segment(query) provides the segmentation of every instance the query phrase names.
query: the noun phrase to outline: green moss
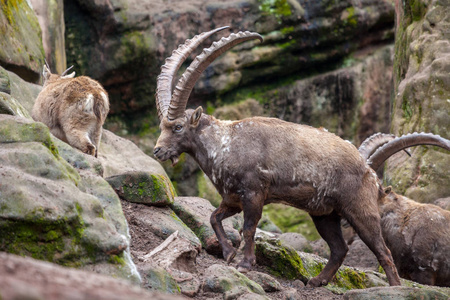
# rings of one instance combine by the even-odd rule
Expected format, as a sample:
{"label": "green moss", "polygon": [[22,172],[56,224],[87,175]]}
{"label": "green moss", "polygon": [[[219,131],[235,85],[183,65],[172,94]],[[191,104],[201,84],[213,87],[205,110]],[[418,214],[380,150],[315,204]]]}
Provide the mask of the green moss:
{"label": "green moss", "polygon": [[83,251],[80,247],[81,235],[84,229],[79,219],[75,219],[70,222],[49,220],[38,217],[35,217],[27,221],[3,220],[0,224],[0,250],[19,255],[30,256],[36,259],[44,260],[70,266],[74,264],[73,257],[84,257]]}
{"label": "green moss", "polygon": [[258,262],[268,266],[273,275],[293,280],[294,279],[299,279],[306,283],[310,276],[303,265],[303,261],[299,256],[296,251],[291,248],[282,247],[279,240],[272,239],[267,241],[264,243],[256,241],[256,247],[255,252]]}
{"label": "green moss", "polygon": [[297,41],[295,39],[291,39],[293,40],[290,40],[284,43],[276,44],[276,46],[282,49],[286,49],[297,44]]}
{"label": "green moss", "polygon": [[282,34],[286,35],[292,33],[294,30],[294,26],[287,26],[289,27],[284,27],[280,30]]}
{"label": "green moss", "polygon": [[412,20],[414,21],[418,21],[422,20],[425,15],[427,11],[427,3],[426,1],[418,0],[414,0],[412,1],[407,1],[410,3],[410,7],[409,7],[411,14]]}
{"label": "green moss", "polygon": [[403,113],[403,117],[407,120],[405,121],[410,121],[413,114],[412,109],[410,105],[409,100],[408,101],[407,97],[403,97],[403,101],[401,106]]}
{"label": "green moss", "polygon": [[268,15],[272,15],[281,23],[282,18],[285,17],[290,16],[292,15],[292,11],[290,6],[287,0],[259,0],[260,4],[259,9],[264,13]]}
{"label": "green moss", "polygon": [[109,256],[108,261],[109,263],[118,265],[125,266],[126,264],[126,262],[124,258],[123,259],[123,254],[119,255],[113,255]]}
{"label": "green moss", "polygon": [[3,13],[11,26],[14,26],[15,24],[14,11],[17,11],[18,9],[19,4],[19,0],[0,0]]}
{"label": "green moss", "polygon": [[358,18],[355,14],[355,9],[353,6],[346,8],[347,16],[347,17],[344,22],[349,26],[354,28],[357,27],[358,23]]}

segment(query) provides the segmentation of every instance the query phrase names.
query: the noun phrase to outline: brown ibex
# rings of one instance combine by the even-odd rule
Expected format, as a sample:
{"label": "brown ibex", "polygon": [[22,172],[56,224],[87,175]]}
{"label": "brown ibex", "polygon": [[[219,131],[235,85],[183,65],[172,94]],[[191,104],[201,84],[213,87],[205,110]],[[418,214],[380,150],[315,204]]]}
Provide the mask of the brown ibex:
{"label": "brown ibex", "polygon": [[201,106],[194,110],[185,110],[190,93],[203,70],[216,58],[238,43],[254,39],[263,40],[258,33],[241,32],[222,39],[203,51],[190,65],[179,81],[172,96],[172,85],[174,77],[182,63],[193,50],[210,35],[224,28],[220,28],[199,35],[179,46],[166,61],[157,82],[156,102],[160,121],[161,134],[154,149],[154,155],[162,161],[170,159],[173,164],[177,163],[180,154],[185,152],[192,156],[211,180],[224,200],[211,216],[211,223],[221,245],[225,260],[230,263],[237,252],[228,241],[222,225],[222,220],[242,211],[244,215],[243,235],[245,242],[243,260],[237,265],[241,272],[249,271],[256,262],[254,251],[254,236],[257,224],[261,217],[263,206],[269,203],[283,203],[307,211],[311,216],[319,233],[329,245],[331,252],[330,259],[320,274],[309,280],[307,286],[314,287],[325,285],[331,280],[342,263],[348,249],[340,228],[340,217],[345,218],[355,229],[361,238],[375,254],[386,273],[390,285],[401,285],[391,254],[382,237],[377,202],[383,191],[374,172],[364,161],[354,145],[325,130],[287,122],[278,119],[257,117],[236,121],[222,121],[203,113]]}
{"label": "brown ibex", "polygon": [[[423,284],[445,286],[450,286],[450,212],[431,204],[422,204],[395,193],[390,186],[384,190],[385,195],[379,199],[379,207],[383,237],[393,256],[394,262],[401,277],[415,281]],[[367,160],[374,170],[378,169],[385,160],[400,149],[420,145],[435,145],[450,151],[450,141],[436,135],[421,133],[410,134],[397,138],[393,135],[378,133],[365,140],[359,149],[363,157]]]}
{"label": "brown ibex", "polygon": [[44,123],[49,127],[52,134],[56,137],[87,154],[97,156],[98,149],[101,137],[103,124],[109,111],[109,101],[107,93],[103,88],[100,83],[86,76],[82,76],[74,78],[76,72],[66,75],[68,68],[62,75],[52,74],[48,67],[44,66],[43,73],[44,83],[42,91],[39,93],[32,110],[32,116],[34,120]]}

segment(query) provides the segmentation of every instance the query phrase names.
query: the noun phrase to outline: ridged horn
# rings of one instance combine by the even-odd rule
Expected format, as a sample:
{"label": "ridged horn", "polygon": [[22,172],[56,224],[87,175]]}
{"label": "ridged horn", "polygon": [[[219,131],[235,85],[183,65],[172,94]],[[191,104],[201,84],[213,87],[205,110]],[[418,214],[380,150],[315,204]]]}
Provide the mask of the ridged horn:
{"label": "ridged horn", "polygon": [[229,26],[224,26],[195,36],[191,39],[186,40],[184,44],[180,44],[177,49],[172,52],[172,55],[165,60],[165,64],[161,68],[161,72],[157,79],[156,99],[156,103],[159,119],[162,120],[163,116],[167,116],[167,111],[169,107],[172,96],[172,89],[174,78],[179,69],[188,56],[204,41],[213,34],[224,29],[229,28]]}
{"label": "ridged horn", "polygon": [[380,133],[376,133],[364,140],[364,142],[359,146],[358,150],[363,158],[366,160],[380,147],[390,141],[395,140],[396,136],[392,134]]}
{"label": "ridged horn", "polygon": [[368,158],[367,162],[375,171],[379,168],[384,161],[397,152],[409,147],[421,145],[432,145],[440,147],[450,151],[450,141],[437,135],[429,133],[412,133],[397,138],[387,143],[378,149]]}
{"label": "ridged horn", "polygon": [[256,39],[263,40],[263,38],[257,33],[245,31],[245,32],[232,33],[229,37],[224,37],[217,42],[214,42],[211,47],[204,49],[202,53],[196,57],[196,58],[186,70],[178,82],[176,87],[175,87],[168,111],[168,118],[172,120],[182,116],[186,108],[187,102],[191,92],[202,72],[219,56],[231,48],[238,44],[249,40]]}

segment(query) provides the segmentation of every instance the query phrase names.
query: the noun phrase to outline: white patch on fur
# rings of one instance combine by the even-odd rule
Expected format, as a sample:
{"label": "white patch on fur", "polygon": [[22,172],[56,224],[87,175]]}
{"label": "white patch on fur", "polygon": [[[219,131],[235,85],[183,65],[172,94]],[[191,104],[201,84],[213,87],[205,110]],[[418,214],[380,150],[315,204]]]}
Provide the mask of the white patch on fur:
{"label": "white patch on fur", "polygon": [[85,133],[86,139],[92,144],[93,144],[88,133]]}
{"label": "white patch on fur", "polygon": [[83,106],[83,111],[87,113],[93,113],[94,101],[94,96],[92,94],[88,94]]}
{"label": "white patch on fur", "polygon": [[100,94],[105,104],[109,103],[108,102],[108,99],[105,93],[104,92],[100,92]]}

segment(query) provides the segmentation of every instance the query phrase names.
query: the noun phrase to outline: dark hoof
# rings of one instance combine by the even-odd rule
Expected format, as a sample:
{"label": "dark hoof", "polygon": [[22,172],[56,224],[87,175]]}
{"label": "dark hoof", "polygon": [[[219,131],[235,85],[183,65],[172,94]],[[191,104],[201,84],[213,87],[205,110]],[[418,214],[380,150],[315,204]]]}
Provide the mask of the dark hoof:
{"label": "dark hoof", "polygon": [[307,283],[306,287],[311,288],[323,286],[328,284],[329,283],[325,280],[323,279],[322,281],[320,278],[314,277],[315,278],[311,278]]}
{"label": "dark hoof", "polygon": [[230,253],[226,254],[224,252],[224,257],[228,265],[229,264],[233,261],[233,260],[236,255],[237,251],[233,249]]}
{"label": "dark hoof", "polygon": [[[244,260],[239,263],[237,267],[238,267],[238,271],[242,273],[246,273],[252,270],[252,263],[248,263],[250,262]],[[253,264],[254,266],[254,263]]]}
{"label": "dark hoof", "polygon": [[251,266],[250,268],[246,267],[238,266],[238,272],[243,273],[247,273],[251,271]]}

